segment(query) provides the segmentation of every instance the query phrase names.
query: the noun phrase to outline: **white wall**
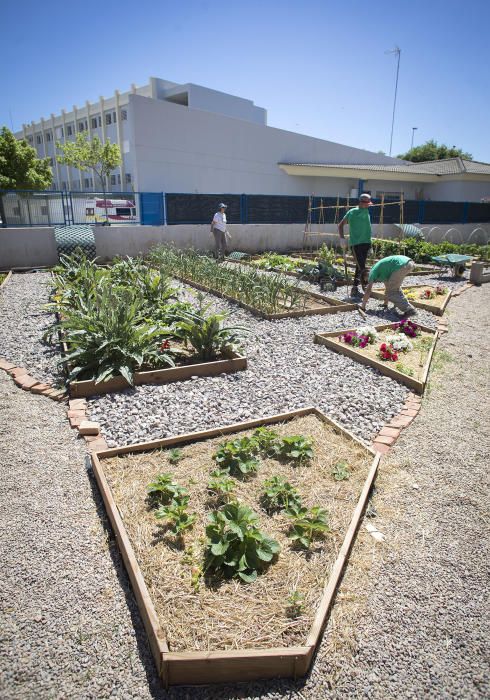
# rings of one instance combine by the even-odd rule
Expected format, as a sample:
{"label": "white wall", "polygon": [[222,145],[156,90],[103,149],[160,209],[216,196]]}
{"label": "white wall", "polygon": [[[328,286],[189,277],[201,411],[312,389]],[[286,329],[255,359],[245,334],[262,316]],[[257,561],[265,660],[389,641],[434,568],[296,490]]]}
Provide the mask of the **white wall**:
{"label": "white wall", "polygon": [[278,162],[330,162],[392,164],[395,160],[383,155],[221,115],[209,113],[158,100],[152,100],[136,95],[130,95],[133,126],[132,147],[135,151],[136,179],[135,189],[142,191],[184,192],[195,193],[239,193],[307,195],[311,193],[335,196],[340,193],[338,182],[330,183],[328,178],[306,178],[289,176],[278,167]]}
{"label": "white wall", "polygon": [[10,269],[16,267],[32,267],[57,265],[58,259],[53,228],[47,227],[37,228],[0,228],[0,269]]}
{"label": "white wall", "polygon": [[486,182],[470,181],[452,181],[442,180],[436,184],[429,183],[424,186],[424,192],[427,199],[443,201],[467,201],[478,202],[484,197],[490,197],[490,181]]}

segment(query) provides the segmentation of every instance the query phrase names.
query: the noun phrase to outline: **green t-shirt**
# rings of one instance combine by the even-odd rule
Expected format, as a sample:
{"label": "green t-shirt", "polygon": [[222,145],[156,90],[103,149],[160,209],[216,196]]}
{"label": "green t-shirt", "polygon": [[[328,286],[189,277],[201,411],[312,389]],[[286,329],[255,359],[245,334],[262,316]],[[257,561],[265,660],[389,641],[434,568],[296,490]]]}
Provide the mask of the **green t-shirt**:
{"label": "green t-shirt", "polygon": [[371,222],[368,208],[363,208],[355,207],[346,213],[343,219],[349,226],[349,242],[351,246],[366,243],[371,243],[371,237],[372,233],[371,228]]}
{"label": "green t-shirt", "polygon": [[384,258],[378,261],[371,269],[369,276],[369,282],[378,282],[376,281],[384,282],[391,276],[393,272],[399,269],[405,265],[410,261],[409,257],[402,255],[392,255]]}

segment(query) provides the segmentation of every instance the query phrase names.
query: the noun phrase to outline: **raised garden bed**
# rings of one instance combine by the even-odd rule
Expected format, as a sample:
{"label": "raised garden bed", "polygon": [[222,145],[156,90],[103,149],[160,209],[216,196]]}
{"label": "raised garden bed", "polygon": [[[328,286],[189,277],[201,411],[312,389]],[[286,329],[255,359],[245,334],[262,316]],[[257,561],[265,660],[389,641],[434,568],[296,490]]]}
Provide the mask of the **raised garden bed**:
{"label": "raised garden bed", "polygon": [[[258,255],[259,256],[252,256],[248,261],[227,258],[227,262],[243,265],[266,272],[277,273],[305,281],[316,282],[317,281],[317,274],[315,277],[302,269],[302,265],[298,265],[299,271],[281,269],[281,267],[262,268],[253,261],[262,259],[262,256]],[[344,277],[341,274],[336,268],[335,277],[335,286],[343,286],[348,284],[351,282]],[[314,257],[310,260],[301,260],[305,265],[314,268],[317,261]],[[327,282],[331,279],[326,275],[326,280]],[[295,256],[290,256],[292,260]],[[299,257],[298,261],[302,259]]]}
{"label": "raised garden bed", "polygon": [[0,272],[0,290],[6,286],[8,284],[12,277],[12,272],[11,270],[7,272]]}
{"label": "raised garden bed", "polygon": [[[305,409],[216,429],[99,452],[92,456],[93,468],[136,596],[158,670],[166,685],[239,681],[278,677],[296,677],[306,674],[323,629],[377,470],[380,456],[314,408]],[[205,572],[206,526],[211,511],[217,509],[207,485],[215,453],[227,440],[249,438],[257,427],[272,426],[280,442],[298,433],[313,440],[312,462],[294,463],[262,454],[256,476],[235,480],[235,499],[258,514],[258,527],[281,547],[266,567],[247,583],[236,577],[225,577],[208,568]],[[304,549],[292,543],[289,517],[282,511],[272,511],[263,504],[263,480],[282,476],[299,492],[305,508],[317,506],[328,509],[329,530]],[[170,472],[176,483],[187,490],[189,509],[196,517],[192,528],[186,530],[182,541],[159,526],[147,494],[147,485],[163,472]],[[176,464],[174,451],[177,446],[182,451]]]}
{"label": "raised garden bed", "polygon": [[[230,351],[227,357],[213,361],[196,363],[156,370],[135,372],[133,376],[134,385],[153,384],[161,384],[187,380],[194,376],[214,376],[224,373],[231,373],[247,369],[247,357]],[[128,381],[122,376],[117,376],[105,381],[97,383],[93,380],[73,381],[68,384],[70,397],[75,398],[87,397],[125,390],[131,387]]]}
{"label": "raised garden bed", "polygon": [[[443,286],[425,285],[416,285],[404,287],[402,289],[412,305],[418,308],[426,310],[431,312],[438,316],[442,316],[449,301],[451,294],[451,290]],[[378,299],[384,299],[384,291],[378,290],[372,290],[371,297]],[[433,296],[433,298],[422,298],[427,292]],[[437,293],[438,288],[445,291],[442,293]]]}
{"label": "raised garden bed", "polygon": [[[357,333],[358,329],[338,329],[334,331],[315,334],[314,342],[346,355],[362,363],[377,369],[383,374],[392,378],[404,384],[417,393],[423,394],[427,382],[431,361],[438,336],[438,332],[425,326],[416,323],[419,333],[418,337],[408,339],[414,348],[406,352],[400,351],[396,352],[397,357],[395,360],[383,359],[379,356],[380,346],[386,343],[387,336],[393,336],[396,332],[397,323],[377,325],[373,327],[379,335],[376,341],[367,344],[364,348],[345,341],[346,334]],[[400,338],[405,338],[404,333],[399,333]]]}
{"label": "raised garden bed", "polygon": [[266,313],[255,307],[249,305],[230,295],[225,294],[212,288],[177,275],[176,278],[185,284],[205,292],[228,300],[239,305],[256,316],[269,320],[273,320],[314,315],[319,315],[351,311],[359,309],[357,304],[345,303],[334,298],[312,292],[301,291],[305,300],[305,304],[304,308],[300,308],[286,309],[282,312],[276,313]]}

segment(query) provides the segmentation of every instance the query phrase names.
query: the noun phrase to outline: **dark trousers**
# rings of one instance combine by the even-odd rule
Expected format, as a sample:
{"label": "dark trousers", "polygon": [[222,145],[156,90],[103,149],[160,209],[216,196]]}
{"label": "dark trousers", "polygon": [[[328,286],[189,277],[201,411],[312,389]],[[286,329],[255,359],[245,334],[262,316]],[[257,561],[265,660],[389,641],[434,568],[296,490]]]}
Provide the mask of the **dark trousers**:
{"label": "dark trousers", "polygon": [[356,262],[356,266],[353,286],[358,286],[361,281],[365,283],[367,282],[366,263],[371,244],[369,243],[362,243],[352,247],[353,256]]}

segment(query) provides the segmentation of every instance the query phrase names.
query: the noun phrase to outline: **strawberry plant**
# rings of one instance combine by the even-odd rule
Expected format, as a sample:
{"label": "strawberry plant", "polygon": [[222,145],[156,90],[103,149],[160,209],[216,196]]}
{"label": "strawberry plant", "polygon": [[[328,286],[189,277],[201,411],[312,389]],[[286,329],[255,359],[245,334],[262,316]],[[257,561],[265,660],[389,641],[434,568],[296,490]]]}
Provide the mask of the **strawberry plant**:
{"label": "strawberry plant", "polygon": [[157,503],[167,503],[187,493],[186,489],[173,481],[173,475],[170,473],[164,473],[158,475],[154,481],[148,485],[147,490],[150,500]]}
{"label": "strawberry plant", "polygon": [[174,499],[167,505],[162,505],[155,513],[156,519],[165,519],[167,528],[175,535],[179,537],[188,529],[192,528],[197,516],[187,512],[187,508],[189,500],[189,496],[181,493],[178,497]]}
{"label": "strawberry plant", "polygon": [[207,487],[209,492],[220,498],[221,500],[225,500],[232,495],[236,487],[236,483],[229,475],[228,471],[218,469],[211,472],[211,478],[209,479]]}
{"label": "strawberry plant", "polygon": [[304,608],[304,594],[299,591],[294,589],[288,597],[288,606],[286,609],[286,613],[289,618],[294,619],[298,618],[303,612]]}
{"label": "strawberry plant", "polygon": [[276,456],[280,449],[280,441],[278,435],[274,430],[264,427],[259,427],[252,433],[252,441],[257,445],[258,451],[268,456]]}
{"label": "strawberry plant", "polygon": [[221,445],[213,457],[221,469],[226,471],[232,475],[242,476],[256,472],[258,467],[258,461],[256,457],[257,446],[253,439],[246,437],[229,441]]}
{"label": "strawberry plant", "polygon": [[210,570],[222,575],[226,578],[238,577],[246,583],[253,582],[257,577],[258,573],[264,570],[280,549],[279,543],[275,540],[266,536],[259,528],[257,515],[248,507],[236,502],[225,505],[220,509],[209,514],[209,523],[206,528],[205,571]]}
{"label": "strawberry plant", "polygon": [[176,465],[182,458],[183,460],[183,451],[179,448],[173,448],[169,450],[168,460],[172,465]]}
{"label": "strawberry plant", "polygon": [[328,511],[319,507],[313,507],[309,510],[303,507],[298,510],[292,517],[292,522],[290,531],[288,535],[291,539],[307,549],[309,548],[314,540],[325,536],[330,530],[328,523]]}
{"label": "strawberry plant", "polygon": [[332,475],[336,481],[346,480],[350,477],[350,472],[348,468],[347,462],[343,461],[338,461],[334,466],[332,473]]}
{"label": "strawberry plant", "polygon": [[309,462],[313,456],[313,444],[311,439],[300,435],[282,438],[279,452],[281,456],[289,460],[302,464]]}
{"label": "strawberry plant", "polygon": [[261,497],[262,504],[267,512],[272,512],[282,510],[290,513],[297,512],[301,507],[301,500],[298,490],[283,478],[279,476],[275,476],[270,479],[264,481],[264,490]]}

